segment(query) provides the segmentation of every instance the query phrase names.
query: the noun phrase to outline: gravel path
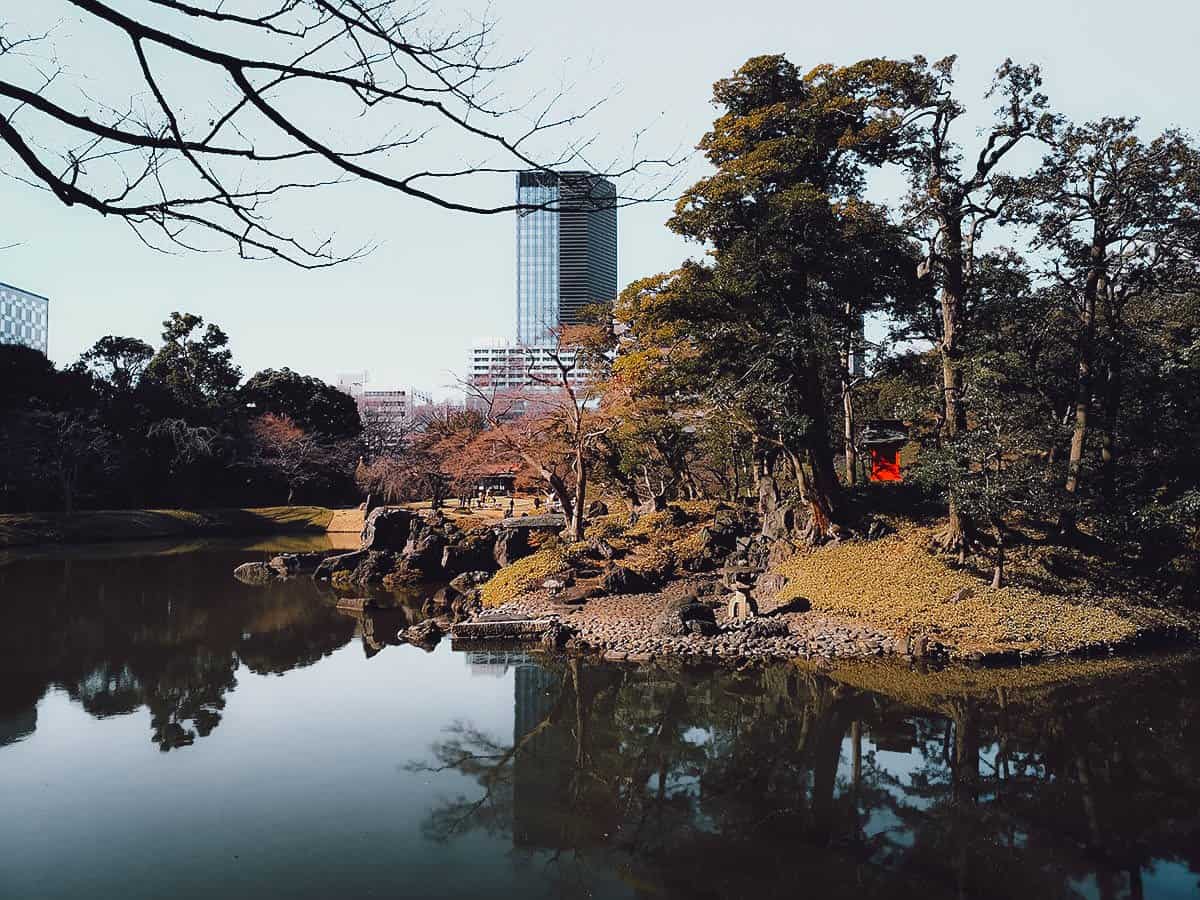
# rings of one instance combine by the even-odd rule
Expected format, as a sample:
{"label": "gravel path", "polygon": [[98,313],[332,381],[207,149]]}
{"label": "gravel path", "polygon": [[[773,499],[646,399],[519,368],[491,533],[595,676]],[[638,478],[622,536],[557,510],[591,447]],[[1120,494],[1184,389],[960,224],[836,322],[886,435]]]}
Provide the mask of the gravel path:
{"label": "gravel path", "polygon": [[[683,596],[687,585],[677,582],[658,594],[614,595],[590,599],[580,607],[558,604],[548,591],[532,592],[500,608],[503,612],[536,616],[556,616],[577,635],[570,646],[603,652],[606,659],[645,662],[658,657],[710,657],[733,660],[759,658],[866,658],[899,652],[896,637],[878,632],[844,618],[812,612],[771,615],[768,607],[760,616],[743,625],[724,622],[724,609],[716,610],[721,632],[711,637],[692,634],[676,637],[656,635],[654,626],[673,601]],[[788,633],[763,633],[778,629],[754,624],[784,622]]]}

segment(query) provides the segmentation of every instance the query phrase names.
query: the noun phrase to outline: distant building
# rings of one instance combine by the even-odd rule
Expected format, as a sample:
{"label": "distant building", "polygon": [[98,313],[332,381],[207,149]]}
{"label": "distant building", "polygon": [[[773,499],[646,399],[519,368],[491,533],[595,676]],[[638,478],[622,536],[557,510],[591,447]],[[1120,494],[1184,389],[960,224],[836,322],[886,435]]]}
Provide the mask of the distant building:
{"label": "distant building", "polygon": [[548,342],[555,327],[580,323],[583,310],[591,304],[615,300],[618,292],[616,191],[612,182],[591,173],[575,171],[551,172],[536,170],[516,174],[517,204],[528,207],[545,207],[518,211],[516,223],[517,281],[516,343],[531,347]]}
{"label": "distant building", "polygon": [[46,354],[48,350],[48,335],[49,299],[0,282],[0,343],[25,345]]}
{"label": "distant building", "polygon": [[417,417],[420,409],[433,403],[428,393],[410,389],[373,389],[369,387],[369,374],[364,372],[340,373],[337,377],[337,389],[355,399],[364,427],[364,436],[371,454],[394,450],[404,443],[407,436],[418,427]]}
{"label": "distant building", "polygon": [[337,389],[347,394],[356,400],[361,413],[369,413],[381,418],[393,420],[409,419],[413,417],[416,407],[432,403],[430,394],[412,389],[373,389],[369,387],[369,373],[364,372],[340,373],[337,377]]}
{"label": "distant building", "polygon": [[[516,339],[493,339],[473,345],[465,381],[474,388],[497,392],[551,393],[561,381],[561,372],[554,356],[559,326],[583,324],[585,309],[594,304],[615,301],[618,291],[616,190],[611,180],[583,171],[550,172],[537,169],[516,174],[517,203],[525,208],[516,217]],[[568,373],[571,384],[582,387],[592,375],[581,365]],[[509,416],[517,416],[534,401],[509,403]],[[561,359],[573,363],[575,354],[565,350]]]}
{"label": "distant building", "polygon": [[398,422],[412,417],[412,409],[411,396],[407,390],[364,390],[358,398],[360,412],[368,413],[385,420]]}
{"label": "distant building", "polygon": [[[501,340],[477,343],[472,349],[468,372],[469,382],[476,387],[506,391],[539,386],[542,382],[560,383],[561,371],[552,354],[555,348],[546,346],[521,346]],[[590,376],[586,369],[576,367],[568,375],[571,384],[583,386]],[[563,350],[559,356],[568,365],[574,361],[574,353]]]}

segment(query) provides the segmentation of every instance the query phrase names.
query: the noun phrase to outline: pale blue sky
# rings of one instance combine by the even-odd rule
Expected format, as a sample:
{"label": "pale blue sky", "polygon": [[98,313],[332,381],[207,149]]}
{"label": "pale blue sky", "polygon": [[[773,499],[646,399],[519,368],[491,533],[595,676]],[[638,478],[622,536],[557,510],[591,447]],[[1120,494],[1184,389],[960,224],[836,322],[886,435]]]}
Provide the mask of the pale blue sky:
{"label": "pale blue sky", "polygon": [[[505,83],[512,97],[569,80],[578,107],[599,96],[612,95],[584,129],[599,134],[598,155],[627,150],[633,130],[652,125],[641,145],[651,156],[691,147],[711,122],[710,86],[753,54],[781,52],[803,67],[823,62],[847,63],[866,56],[959,55],[959,96],[971,106],[973,120],[959,132],[969,146],[992,105],[980,98],[992,71],[1006,56],[1043,66],[1047,92],[1057,109],[1079,120],[1104,114],[1141,115],[1148,132],[1172,125],[1200,131],[1195,72],[1200,26],[1200,4],[1188,0],[1092,1],[1013,0],[995,5],[948,0],[810,2],[746,0],[737,3],[612,0],[600,3],[506,0],[493,6],[502,47],[534,53]],[[51,297],[50,356],[64,365],[103,333],[129,334],[155,341],[161,320],[175,308],[200,314],[224,327],[245,373],[284,365],[331,380],[341,371],[368,369],[374,386],[415,386],[444,393],[474,338],[509,335],[514,314],[514,225],[512,215],[487,218],[444,212],[381,189],[352,186],[325,190],[285,209],[305,228],[328,228],[349,240],[374,239],[382,246],[368,259],[320,272],[299,271],[277,262],[244,262],[231,255],[160,255],[144,248],[122,224],[69,208],[9,178],[0,181],[0,245],[20,243],[0,252],[0,280]],[[620,283],[676,265],[691,249],[662,227],[670,206],[659,204],[620,211]],[[102,42],[57,0],[38,0],[38,12],[60,5],[56,45],[72,76],[84,78],[82,51]],[[483,202],[506,202],[513,190],[510,176],[478,183]],[[445,133],[432,135],[427,152],[454,157]],[[0,167],[19,172],[19,164],[0,149]],[[484,7],[443,3],[448,13]],[[688,181],[704,170],[699,160],[691,161]],[[139,0],[122,0],[118,5],[133,12]]]}

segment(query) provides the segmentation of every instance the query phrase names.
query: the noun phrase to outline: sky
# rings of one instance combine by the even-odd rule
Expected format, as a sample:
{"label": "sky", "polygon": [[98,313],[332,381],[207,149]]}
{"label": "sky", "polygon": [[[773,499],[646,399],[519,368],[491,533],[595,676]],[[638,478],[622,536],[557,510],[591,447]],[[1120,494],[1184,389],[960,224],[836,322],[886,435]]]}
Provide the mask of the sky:
{"label": "sky", "polygon": [[[1172,126],[1200,131],[1195,72],[1200,6],[1195,0],[1014,0],[993,4],[943,0],[808,2],[804,0],[550,2],[546,0],[506,0],[491,7],[499,55],[529,52],[522,65],[502,74],[497,85],[507,98],[545,97],[565,89],[568,110],[605,100],[571,135],[593,138],[596,160],[628,158],[635,143],[642,157],[691,155],[674,173],[642,188],[688,184],[707,170],[691,149],[712,122],[711,85],[754,55],[781,52],[803,69],[824,62],[846,64],[867,56],[958,55],[957,95],[971,110],[957,134],[970,151],[994,104],[982,98],[992,72],[1006,57],[1039,64],[1054,108],[1079,121],[1109,114],[1141,116],[1147,134]],[[144,247],[125,225],[61,203],[24,183],[20,161],[0,150],[0,280],[51,298],[49,357],[65,366],[102,334],[134,335],[156,344],[161,321],[173,310],[194,312],[224,328],[244,373],[286,366],[333,382],[338,373],[367,370],[370,388],[413,387],[445,397],[465,367],[470,344],[482,338],[512,337],[515,313],[515,215],[481,216],[441,210],[386,189],[348,183],[307,193],[277,207],[276,218],[310,234],[333,233],[348,247],[370,240],[377,248],[363,259],[320,271],[303,271],[277,261],[247,262],[231,254],[160,254]],[[54,53],[77,90],[118,102],[127,82],[116,67],[129,56],[104,26],[86,22],[63,0],[42,0],[31,7],[51,22]],[[628,207],[619,212],[620,284],[673,267],[697,250],[666,230],[669,202]],[[468,189],[481,203],[512,202],[511,174],[474,179]],[[444,128],[429,135],[414,160],[462,158],[455,136]],[[449,20],[486,11],[484,4],[434,3],[437,15]],[[5,11],[10,29],[36,26],[19,18],[30,6]],[[145,6],[143,0],[111,0],[132,15]],[[202,93],[203,82],[179,88]]]}

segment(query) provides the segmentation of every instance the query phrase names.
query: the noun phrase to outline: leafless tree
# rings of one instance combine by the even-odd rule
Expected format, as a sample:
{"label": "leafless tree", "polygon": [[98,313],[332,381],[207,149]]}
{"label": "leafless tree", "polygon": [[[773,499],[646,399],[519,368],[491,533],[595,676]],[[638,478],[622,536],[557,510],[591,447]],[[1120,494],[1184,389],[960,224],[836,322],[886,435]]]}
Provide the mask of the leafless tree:
{"label": "leafless tree", "polygon": [[[449,210],[491,215],[520,209],[516,204],[480,205],[463,198],[462,183],[473,175],[569,167],[636,182],[664,161],[638,158],[636,137],[630,161],[602,166],[589,159],[592,139],[568,136],[590,109],[559,114],[563,95],[506,106],[498,82],[522,57],[495,58],[492,21],[486,19],[455,28],[439,29],[428,4],[409,6],[390,0],[133,0],[119,4],[105,0],[49,0],[87,28],[110,29],[129,50],[124,60],[139,85],[132,98],[92,93],[121,91],[119,79],[91,79],[58,61],[73,58],[72,48],[53,45],[54,34],[16,34],[0,20],[0,143],[12,153],[0,169],[28,184],[50,191],[62,202],[125,221],[149,246],[162,250],[234,247],[243,258],[277,258],[305,267],[328,266],[370,249],[336,250],[331,238],[303,239],[295,229],[272,223],[270,201],[286,194],[352,181],[371,183]],[[426,169],[419,156],[406,164],[402,151],[420,144],[436,128],[448,129],[462,166]],[[562,150],[544,157],[533,147],[546,133],[561,134]],[[654,193],[642,184],[603,202],[621,204],[646,199]]]}
{"label": "leafless tree", "polygon": [[367,460],[372,461],[390,456],[402,455],[414,433],[420,429],[420,422],[417,417],[377,406],[361,404],[359,411],[363,429],[362,438]]}
{"label": "leafless tree", "polygon": [[596,326],[573,326],[553,330],[553,345],[525,351],[524,385],[512,387],[508,377],[499,382],[485,377],[462,382],[470,403],[481,411],[491,430],[487,433],[527,463],[545,482],[561,506],[569,540],[583,540],[590,451],[611,426],[599,411],[599,386],[607,359]]}
{"label": "leafless tree", "polygon": [[115,446],[110,434],[103,428],[96,414],[77,410],[58,412],[35,412],[16,416],[0,437],[6,455],[12,454],[22,461],[15,470],[28,480],[39,480],[52,487],[59,497],[63,513],[69,516],[74,512],[81,485],[86,483],[86,474],[102,477],[112,468],[115,455]]}

